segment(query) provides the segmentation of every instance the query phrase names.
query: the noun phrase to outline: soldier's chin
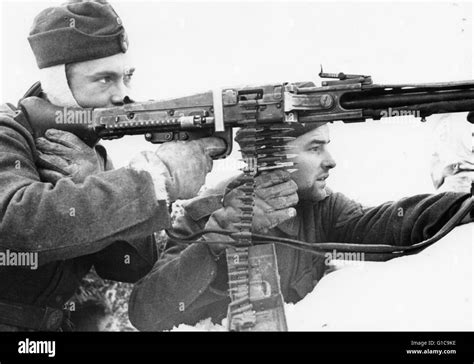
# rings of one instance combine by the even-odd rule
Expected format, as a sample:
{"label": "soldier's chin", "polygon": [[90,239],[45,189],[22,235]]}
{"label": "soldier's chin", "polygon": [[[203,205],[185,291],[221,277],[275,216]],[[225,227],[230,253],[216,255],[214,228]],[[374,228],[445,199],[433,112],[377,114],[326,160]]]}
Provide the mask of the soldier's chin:
{"label": "soldier's chin", "polygon": [[326,184],[325,180],[321,182],[317,180],[313,186],[313,190],[312,199],[314,201],[320,201],[327,197]]}
{"label": "soldier's chin", "polygon": [[300,187],[298,192],[300,200],[312,201],[315,202],[320,201],[327,197],[327,192],[325,187],[325,183],[323,186],[321,183],[315,182],[310,188],[302,189]]}

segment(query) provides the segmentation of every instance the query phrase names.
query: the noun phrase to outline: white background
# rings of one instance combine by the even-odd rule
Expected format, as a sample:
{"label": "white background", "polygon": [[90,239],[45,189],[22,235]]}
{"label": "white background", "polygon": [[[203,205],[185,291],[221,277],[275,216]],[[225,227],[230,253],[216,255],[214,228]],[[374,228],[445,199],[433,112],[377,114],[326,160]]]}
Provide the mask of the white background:
{"label": "white background", "polygon": [[[134,84],[136,99],[156,99],[181,96],[222,86],[290,81],[318,81],[319,64],[324,64],[325,71],[370,74],[377,83],[428,82],[472,79],[472,5],[467,2],[371,2],[150,2],[115,2],[113,6],[122,18],[129,35],[131,52],[137,68]],[[328,181],[330,187],[370,205],[418,193],[431,193],[433,189],[429,175],[429,163],[431,151],[431,124],[421,125],[406,117],[398,123],[386,124],[371,122],[365,124],[332,126],[331,149],[338,164]],[[15,103],[37,78],[36,64],[26,39],[34,17],[41,9],[61,2],[36,2],[2,1],[1,6],[0,100]],[[139,136],[105,143],[117,166],[123,166],[137,151],[154,148]],[[233,174],[238,164],[235,158],[217,162],[208,180],[212,185],[223,175]]]}

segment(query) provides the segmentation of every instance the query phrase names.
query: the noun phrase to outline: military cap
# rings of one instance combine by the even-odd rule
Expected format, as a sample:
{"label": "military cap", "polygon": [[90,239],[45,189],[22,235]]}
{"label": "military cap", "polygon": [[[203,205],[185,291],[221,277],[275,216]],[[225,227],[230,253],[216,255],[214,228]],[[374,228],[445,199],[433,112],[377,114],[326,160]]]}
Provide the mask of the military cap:
{"label": "military cap", "polygon": [[127,52],[128,42],[126,33],[120,18],[110,4],[105,1],[73,1],[58,6],[45,9],[35,17],[28,39],[40,69],[56,65],[85,61],[107,57],[122,52]]}
{"label": "military cap", "polygon": [[323,125],[327,124],[327,122],[316,122],[312,123],[289,123],[287,127],[292,129],[284,134],[284,136],[287,136],[298,137],[307,133]]}

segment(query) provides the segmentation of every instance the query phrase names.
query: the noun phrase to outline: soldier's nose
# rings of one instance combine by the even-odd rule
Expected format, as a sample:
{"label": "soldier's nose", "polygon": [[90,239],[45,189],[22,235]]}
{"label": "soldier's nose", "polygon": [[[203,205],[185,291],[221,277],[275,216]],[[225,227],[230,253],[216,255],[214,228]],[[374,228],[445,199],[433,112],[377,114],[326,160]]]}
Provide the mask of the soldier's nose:
{"label": "soldier's nose", "polygon": [[134,102],[129,96],[125,96],[123,100],[123,103],[126,104],[132,103]]}
{"label": "soldier's nose", "polygon": [[117,96],[112,96],[111,101],[111,103],[115,106],[122,106],[122,105],[131,103],[134,101],[128,96],[123,96],[125,97]]}
{"label": "soldier's nose", "polygon": [[328,153],[327,158],[324,160],[323,164],[325,168],[330,169],[335,168],[336,166],[336,162],[332,156]]}

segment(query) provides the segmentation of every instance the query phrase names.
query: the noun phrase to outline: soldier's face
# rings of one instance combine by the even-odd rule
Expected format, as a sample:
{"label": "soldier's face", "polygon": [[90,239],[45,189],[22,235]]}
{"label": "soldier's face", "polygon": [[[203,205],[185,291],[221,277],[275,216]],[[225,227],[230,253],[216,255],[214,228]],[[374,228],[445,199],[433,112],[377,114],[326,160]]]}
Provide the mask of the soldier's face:
{"label": "soldier's face", "polygon": [[298,194],[301,200],[306,200],[317,201],[326,197],[326,180],[329,175],[329,170],[335,167],[336,163],[329,152],[327,146],[330,141],[329,136],[329,126],[325,124],[305,134],[300,136],[288,144],[291,148],[289,153],[297,154],[296,161],[298,170],[291,175],[298,186]]}
{"label": "soldier's face", "polygon": [[75,99],[80,106],[85,108],[98,107],[109,107],[122,104],[127,101],[130,92],[131,80],[134,70],[130,63],[129,57],[125,53],[120,53],[112,56],[99,59],[71,64],[67,66],[67,75],[69,86]]}

